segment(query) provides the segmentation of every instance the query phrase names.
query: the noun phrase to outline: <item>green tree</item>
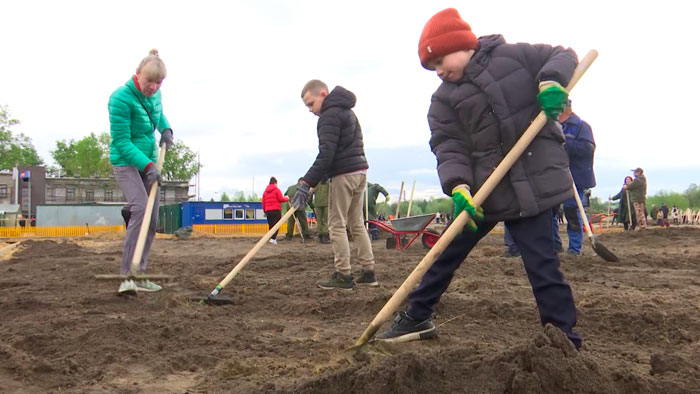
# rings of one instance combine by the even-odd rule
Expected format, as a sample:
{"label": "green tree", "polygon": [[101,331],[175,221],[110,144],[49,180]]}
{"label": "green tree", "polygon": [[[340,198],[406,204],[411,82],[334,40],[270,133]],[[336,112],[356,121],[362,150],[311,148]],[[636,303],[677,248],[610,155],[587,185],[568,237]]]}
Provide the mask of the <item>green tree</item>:
{"label": "green tree", "polygon": [[691,208],[695,208],[700,207],[700,186],[694,183],[692,183],[684,193],[685,196]]}
{"label": "green tree", "polygon": [[164,160],[162,175],[165,179],[169,180],[188,181],[197,173],[201,165],[198,165],[197,156],[190,148],[181,141],[176,141],[166,153]]}
{"label": "green tree", "polygon": [[232,201],[239,202],[247,201],[246,200],[244,191],[240,191],[240,190],[236,192],[235,192],[233,196]]}
{"label": "green tree", "polygon": [[227,193],[225,192],[223,192],[221,196],[220,202],[230,202],[231,200]]}
{"label": "green tree", "polygon": [[685,195],[677,192],[672,192],[662,190],[652,196],[647,197],[646,205],[649,210],[654,203],[658,207],[660,207],[662,203],[665,203],[669,208],[675,205],[680,209],[687,209],[690,205]]}
{"label": "green tree", "polygon": [[17,165],[43,165],[43,161],[38,155],[35,148],[32,143],[30,138],[21,133],[15,134],[12,132],[11,127],[18,125],[20,121],[11,117],[8,107],[0,104],[0,169],[10,169]]}
{"label": "green tree", "polygon": [[603,213],[607,213],[608,209],[608,205],[607,204],[602,202],[600,198],[596,196],[597,197],[591,197],[589,200],[590,206],[590,210],[591,214]]}
{"label": "green tree", "polygon": [[106,178],[112,175],[111,165],[109,161],[109,134],[103,132],[99,137],[92,133],[91,134],[77,141],[73,140],[61,140],[56,142],[56,149],[51,152],[53,159],[57,163],[67,176],[84,177],[99,177]]}
{"label": "green tree", "polygon": [[246,201],[251,202],[258,202],[262,201],[262,198],[255,193],[254,192],[248,196]]}

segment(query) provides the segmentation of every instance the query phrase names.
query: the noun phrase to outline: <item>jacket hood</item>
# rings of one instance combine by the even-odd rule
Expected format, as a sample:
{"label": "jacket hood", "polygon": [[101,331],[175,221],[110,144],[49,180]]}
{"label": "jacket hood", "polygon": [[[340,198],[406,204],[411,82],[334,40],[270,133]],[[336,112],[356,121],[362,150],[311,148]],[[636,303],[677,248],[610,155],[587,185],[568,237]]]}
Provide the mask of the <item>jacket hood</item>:
{"label": "jacket hood", "polygon": [[504,37],[499,34],[493,34],[479,37],[477,47],[473,56],[466,68],[463,79],[468,78],[467,74],[474,75],[471,73],[480,73],[485,68],[489,61],[490,53],[497,47],[506,43]]}
{"label": "jacket hood", "polygon": [[269,185],[265,188],[265,192],[270,192],[274,190],[278,187],[277,186],[276,184],[267,184]]}
{"label": "jacket hood", "polygon": [[356,103],[356,96],[350,91],[340,86],[337,86],[332,90],[324,100],[322,107],[322,112],[330,108],[335,107],[350,109],[354,107]]}

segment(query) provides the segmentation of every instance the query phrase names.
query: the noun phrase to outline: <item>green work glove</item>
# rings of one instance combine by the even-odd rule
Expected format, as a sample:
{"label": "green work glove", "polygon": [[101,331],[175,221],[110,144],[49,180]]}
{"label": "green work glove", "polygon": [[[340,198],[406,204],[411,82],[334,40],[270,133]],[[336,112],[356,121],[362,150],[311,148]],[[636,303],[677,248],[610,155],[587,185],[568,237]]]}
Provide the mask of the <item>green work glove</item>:
{"label": "green work glove", "polygon": [[461,184],[454,187],[452,191],[452,197],[454,204],[454,217],[456,218],[462,211],[466,210],[470,217],[469,221],[466,226],[470,232],[476,232],[477,228],[476,221],[481,221],[483,218],[483,209],[480,207],[475,207],[469,188],[466,184]]}
{"label": "green work glove", "polygon": [[551,120],[558,120],[559,115],[565,108],[568,101],[568,92],[558,83],[554,81],[542,81],[539,86],[539,92],[537,96],[538,101],[547,118]]}
{"label": "green work glove", "polygon": [[385,202],[388,203],[390,199],[390,195],[386,195],[385,198]]}

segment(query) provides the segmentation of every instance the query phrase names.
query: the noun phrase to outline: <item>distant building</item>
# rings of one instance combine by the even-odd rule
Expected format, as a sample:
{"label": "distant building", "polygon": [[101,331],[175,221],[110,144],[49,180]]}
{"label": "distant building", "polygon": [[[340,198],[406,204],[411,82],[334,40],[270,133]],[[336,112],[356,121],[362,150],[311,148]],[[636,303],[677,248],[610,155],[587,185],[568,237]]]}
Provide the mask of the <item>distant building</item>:
{"label": "distant building", "polygon": [[[23,216],[35,216],[37,204],[68,204],[72,205],[84,203],[123,203],[125,199],[114,178],[46,177],[46,172],[44,166],[18,166],[14,176],[12,171],[0,171],[0,204],[20,204]],[[189,186],[187,181],[163,181],[159,197],[161,205],[172,204],[189,201]],[[29,192],[31,188],[31,199]]]}

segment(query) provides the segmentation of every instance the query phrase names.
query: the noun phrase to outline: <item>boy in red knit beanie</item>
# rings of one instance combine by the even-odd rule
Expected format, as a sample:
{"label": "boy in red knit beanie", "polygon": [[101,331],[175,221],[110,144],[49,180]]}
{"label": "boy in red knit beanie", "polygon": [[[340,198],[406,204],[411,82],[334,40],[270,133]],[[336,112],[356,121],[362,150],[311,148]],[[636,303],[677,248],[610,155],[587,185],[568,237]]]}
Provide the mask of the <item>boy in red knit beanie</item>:
{"label": "boy in red knit beanie", "polygon": [[[419,40],[418,54],[423,67],[436,72],[443,82],[433,94],[428,116],[431,132],[430,145],[438,163],[438,173],[444,193],[452,197],[455,207],[454,218],[463,210],[469,211],[470,220],[425,274],[419,286],[410,294],[408,309],[397,316],[390,328],[378,336],[377,340],[397,342],[428,338],[438,335],[430,315],[448,287],[456,270],[480,240],[500,221],[504,221],[520,251],[538,308],[542,325],[550,323],[562,330],[578,349],[583,339],[574,330],[576,314],[571,288],[561,273],[552,235],[552,208],[572,196],[572,180],[569,174],[568,157],[564,147],[565,139],[557,118],[566,105],[568,95],[562,87],[568,83],[577,64],[576,54],[572,50],[541,44],[507,44],[501,35],[477,37],[455,9],[450,8],[437,13],[426,23]],[[549,120],[523,154],[480,207],[475,207],[470,194],[480,188],[537,115],[542,109]]]}

